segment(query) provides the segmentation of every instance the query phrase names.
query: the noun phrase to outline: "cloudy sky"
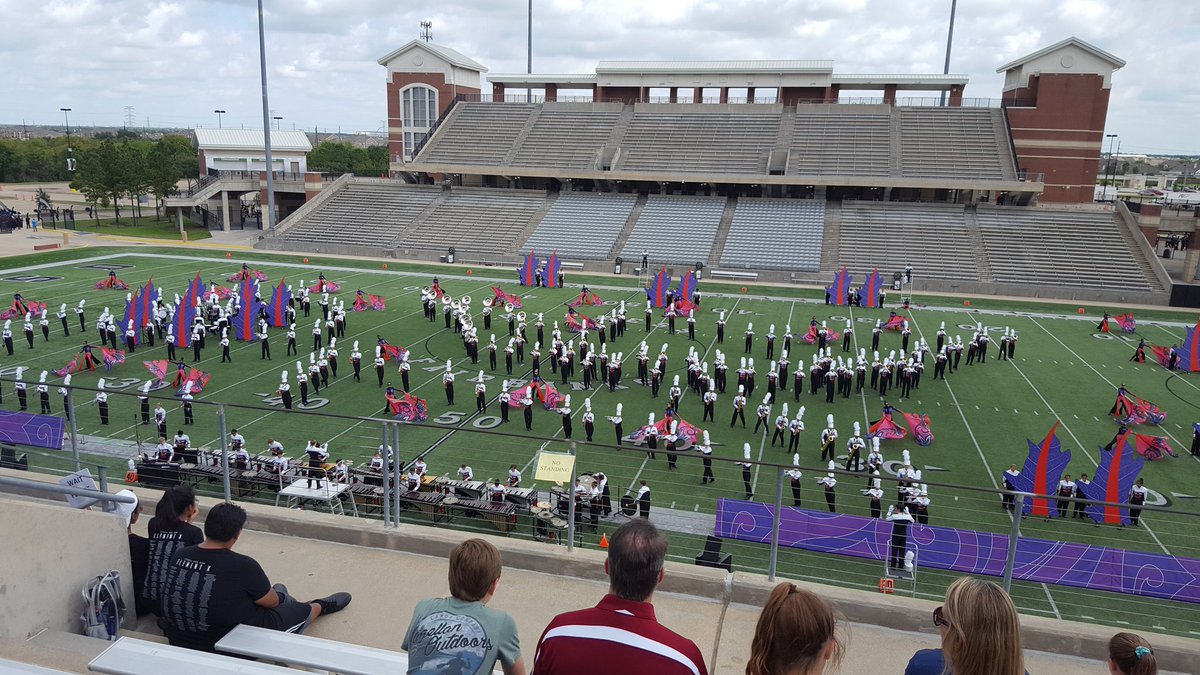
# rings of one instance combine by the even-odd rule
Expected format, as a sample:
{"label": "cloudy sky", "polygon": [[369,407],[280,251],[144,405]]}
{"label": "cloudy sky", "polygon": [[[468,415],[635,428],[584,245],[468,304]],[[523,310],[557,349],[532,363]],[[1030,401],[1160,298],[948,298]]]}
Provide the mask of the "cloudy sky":
{"label": "cloudy sky", "polygon": [[[261,127],[256,11],[251,0],[0,0],[6,38],[0,42],[0,70],[6,91],[0,122],[60,123],[59,107],[72,107],[72,124],[122,124],[129,105],[138,126],[216,126],[215,109],[224,109],[226,126]],[[592,73],[597,60],[824,59],[834,59],[837,73],[941,72],[950,0],[534,0],[534,71]],[[1002,81],[995,67],[1073,34],[1127,60],[1129,65],[1115,75],[1107,133],[1120,133],[1123,152],[1200,154],[1200,90],[1194,72],[1200,61],[1200,3],[1195,0],[963,0],[959,3],[951,72],[970,75],[967,97],[998,97]],[[432,20],[434,41],[455,48],[497,72],[525,72],[526,0],[265,0],[271,109],[284,118],[283,127],[377,131],[385,119],[384,70],[375,60],[418,35],[420,20]]]}

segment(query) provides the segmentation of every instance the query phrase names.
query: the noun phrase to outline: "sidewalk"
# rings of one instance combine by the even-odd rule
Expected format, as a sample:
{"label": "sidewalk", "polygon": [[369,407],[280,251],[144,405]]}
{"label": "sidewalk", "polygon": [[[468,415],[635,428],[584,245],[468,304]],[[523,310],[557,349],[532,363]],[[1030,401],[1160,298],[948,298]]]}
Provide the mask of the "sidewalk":
{"label": "sidewalk", "polygon": [[[40,252],[35,247],[58,244],[57,249],[80,249],[97,246],[176,247],[186,249],[251,250],[261,233],[257,230],[212,231],[210,239],[184,243],[177,240],[130,237],[70,230],[48,230],[41,228],[35,233],[29,229],[23,229],[0,235],[0,257],[23,255]],[[65,233],[70,244],[63,247]]]}

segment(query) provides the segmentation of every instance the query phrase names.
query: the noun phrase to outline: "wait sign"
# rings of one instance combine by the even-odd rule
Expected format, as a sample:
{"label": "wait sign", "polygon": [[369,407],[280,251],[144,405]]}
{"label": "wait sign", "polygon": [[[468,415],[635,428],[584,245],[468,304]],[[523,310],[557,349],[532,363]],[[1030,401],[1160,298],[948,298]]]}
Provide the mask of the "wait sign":
{"label": "wait sign", "polygon": [[539,454],[535,472],[535,479],[550,481],[558,484],[571,483],[573,470],[576,457],[572,454],[543,451]]}

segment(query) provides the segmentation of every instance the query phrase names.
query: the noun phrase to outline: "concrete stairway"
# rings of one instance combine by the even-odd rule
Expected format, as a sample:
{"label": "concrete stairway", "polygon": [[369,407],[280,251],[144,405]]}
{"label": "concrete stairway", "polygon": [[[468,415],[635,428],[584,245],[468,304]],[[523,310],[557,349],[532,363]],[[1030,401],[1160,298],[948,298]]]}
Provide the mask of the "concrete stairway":
{"label": "concrete stairway", "polygon": [[[617,153],[620,149],[624,141],[624,139],[631,125],[634,113],[634,105],[626,105],[623,109],[612,131],[609,142],[605,147],[604,152],[606,156],[610,152]],[[618,158],[614,160],[611,168],[616,169],[618,164],[623,163],[623,158],[618,156]]]}
{"label": "concrete stairway", "polygon": [[639,195],[636,202],[613,247],[610,252],[610,256],[614,256],[623,249],[644,209],[649,197],[645,195]]}
{"label": "concrete stairway", "polygon": [[989,283],[995,280],[989,262],[987,252],[983,244],[981,229],[977,217],[977,207],[972,204],[966,206],[964,210],[964,219],[969,235],[970,246],[977,265],[979,277],[983,282]]}
{"label": "concrete stairway", "polygon": [[544,107],[539,104],[532,112],[527,119],[525,125],[514,140],[512,145],[502,162],[503,167],[511,165],[537,121]]}
{"label": "concrete stairway", "polygon": [[993,126],[995,133],[997,146],[1001,160],[1002,171],[1005,175],[1015,179],[1017,175],[1016,161],[1012,151],[1012,145],[1009,136],[1005,114],[1003,110],[993,110],[992,115]]}
{"label": "concrete stairway", "polygon": [[841,233],[842,203],[838,201],[827,201],[825,205],[824,233],[821,252],[820,273],[832,272],[836,271]]}
{"label": "concrete stairway", "polygon": [[901,155],[902,148],[901,115],[899,111],[894,108],[891,111],[889,120],[890,126],[889,142],[890,144],[888,156],[889,158],[889,174],[894,177],[900,177],[903,173],[903,159]]}
{"label": "concrete stairway", "polygon": [[731,226],[737,204],[737,197],[729,197],[728,199],[717,230],[713,245],[706,262],[707,266],[711,268],[718,265],[720,256],[724,248]]}

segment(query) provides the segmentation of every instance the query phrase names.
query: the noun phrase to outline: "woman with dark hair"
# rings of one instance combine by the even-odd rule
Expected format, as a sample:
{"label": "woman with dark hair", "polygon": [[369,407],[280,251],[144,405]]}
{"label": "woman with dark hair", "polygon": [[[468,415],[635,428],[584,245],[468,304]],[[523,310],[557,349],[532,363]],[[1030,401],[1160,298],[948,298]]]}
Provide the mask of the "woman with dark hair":
{"label": "woman with dark hair", "polygon": [[1154,675],[1158,672],[1153,650],[1149,643],[1139,635],[1127,632],[1122,632],[1114,635],[1109,641],[1108,670],[1111,675]]}
{"label": "woman with dark hair", "polygon": [[746,675],[817,675],[823,673],[828,662],[840,662],[844,647],[836,635],[837,622],[830,605],[814,593],[785,582],[775,587],[765,604],[758,620],[751,646],[751,655],[746,667]]}
{"label": "woman with dark hair", "polygon": [[155,514],[148,524],[149,553],[145,584],[138,592],[146,606],[155,614],[160,614],[161,587],[165,582],[170,560],[177,551],[185,547],[200,544],[204,539],[203,531],[191,523],[199,513],[195,494],[191,486],[172,486],[166,490],[155,508]]}

